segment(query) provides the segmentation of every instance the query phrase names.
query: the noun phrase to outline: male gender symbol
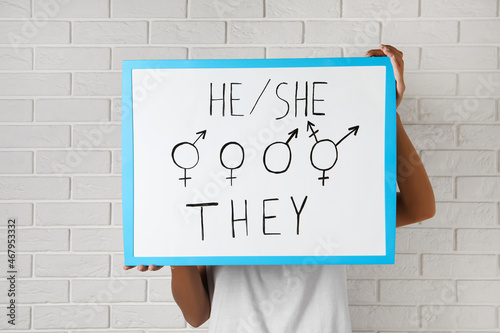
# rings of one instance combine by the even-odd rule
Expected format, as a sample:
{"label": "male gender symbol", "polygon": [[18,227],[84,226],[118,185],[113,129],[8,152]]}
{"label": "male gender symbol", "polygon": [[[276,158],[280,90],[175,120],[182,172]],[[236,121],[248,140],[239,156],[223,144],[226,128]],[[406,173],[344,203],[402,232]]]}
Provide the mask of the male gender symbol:
{"label": "male gender symbol", "polygon": [[206,130],[202,130],[204,131],[197,132],[198,136],[196,140],[192,143],[188,142],[181,142],[174,146],[171,153],[172,159],[175,165],[184,170],[184,176],[178,179],[184,182],[184,186],[186,188],[187,180],[192,178],[187,176],[187,169],[192,169],[198,164],[199,160],[199,153],[197,148],[195,145],[200,138],[204,139],[206,135]]}
{"label": "male gender symbol", "polygon": [[[292,157],[292,153],[289,144],[293,137],[298,138],[298,128],[288,133],[290,135],[287,141],[285,142],[278,141],[271,144],[265,149],[263,156],[263,163],[265,167],[268,172],[276,174],[280,174],[286,172],[290,166]],[[278,156],[274,158],[286,156],[283,160],[273,161],[273,158],[268,159],[268,152],[271,156],[273,155]]]}
{"label": "male gender symbol", "polygon": [[322,176],[317,179],[322,180],[322,187],[325,183],[325,180],[330,178],[326,176],[326,172],[334,167],[338,159],[338,151],[337,146],[347,137],[352,133],[356,136],[360,125],[348,128],[350,132],[341,139],[336,143],[329,139],[325,139],[319,140],[316,135],[320,130],[314,130],[314,126],[315,126],[312,122],[308,121],[307,128],[308,132],[309,130],[313,133],[309,137],[314,137],[315,141],[316,141],[311,150],[310,156],[310,160],[313,167],[318,170],[322,171]]}
{"label": "male gender symbol", "polygon": [[[245,154],[243,147],[239,143],[235,142],[228,142],[221,148],[220,155],[220,161],[223,167],[230,170],[230,176],[225,178],[230,180],[230,183],[232,187],[233,181],[236,177],[233,177],[233,170],[241,167],[244,161]],[[234,154],[239,155],[238,158],[234,159]],[[225,152],[227,153],[225,159],[223,156]],[[241,159],[238,165],[237,160]],[[228,153],[226,149],[230,151]]]}

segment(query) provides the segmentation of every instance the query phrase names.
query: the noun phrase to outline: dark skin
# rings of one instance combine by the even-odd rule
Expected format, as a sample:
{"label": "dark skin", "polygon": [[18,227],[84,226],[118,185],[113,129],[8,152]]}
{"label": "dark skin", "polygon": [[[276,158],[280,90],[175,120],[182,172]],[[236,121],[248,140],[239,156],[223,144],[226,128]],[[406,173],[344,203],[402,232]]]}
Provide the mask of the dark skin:
{"label": "dark skin", "polygon": [[[428,219],[435,215],[435,200],[433,190],[424,167],[402,124],[399,114],[397,114],[397,181],[399,189],[396,199],[396,228]],[[207,285],[206,266],[171,266],[172,274],[172,290],[174,298],[181,310],[187,322],[194,327],[198,327],[207,321],[210,316],[210,302]],[[371,49],[364,56],[386,56],[390,58],[393,68],[396,81],[396,106],[400,105],[405,89],[403,74],[404,70],[403,53],[390,45],[381,45],[379,49]],[[143,272],[160,270],[163,266],[148,265],[149,266],[139,265],[137,269]],[[125,271],[136,266],[124,266]]]}

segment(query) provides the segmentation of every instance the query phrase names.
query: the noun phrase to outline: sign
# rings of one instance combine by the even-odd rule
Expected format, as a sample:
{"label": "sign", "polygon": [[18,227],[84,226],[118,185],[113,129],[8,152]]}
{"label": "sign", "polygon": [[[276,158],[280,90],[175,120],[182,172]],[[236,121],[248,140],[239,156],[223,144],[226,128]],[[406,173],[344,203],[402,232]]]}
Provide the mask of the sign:
{"label": "sign", "polygon": [[274,59],[248,60],[129,60],[123,61],[122,128],[122,174],[124,249],[126,265],[337,264],[394,264],[396,176],[396,139],[395,82],[391,63],[387,57],[366,58]]}

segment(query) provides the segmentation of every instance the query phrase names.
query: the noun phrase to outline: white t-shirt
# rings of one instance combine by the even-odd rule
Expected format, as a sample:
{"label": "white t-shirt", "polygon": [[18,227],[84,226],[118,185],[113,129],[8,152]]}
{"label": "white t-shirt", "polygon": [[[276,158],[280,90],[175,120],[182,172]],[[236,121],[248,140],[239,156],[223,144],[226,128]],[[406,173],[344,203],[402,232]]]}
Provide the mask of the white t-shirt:
{"label": "white t-shirt", "polygon": [[323,333],[327,332],[346,333],[352,333],[351,328],[348,305],[346,271],[345,265],[254,265],[252,266],[207,266],[207,277],[209,293],[211,301],[211,313],[209,323],[209,333],[289,333],[293,332],[302,333]]}

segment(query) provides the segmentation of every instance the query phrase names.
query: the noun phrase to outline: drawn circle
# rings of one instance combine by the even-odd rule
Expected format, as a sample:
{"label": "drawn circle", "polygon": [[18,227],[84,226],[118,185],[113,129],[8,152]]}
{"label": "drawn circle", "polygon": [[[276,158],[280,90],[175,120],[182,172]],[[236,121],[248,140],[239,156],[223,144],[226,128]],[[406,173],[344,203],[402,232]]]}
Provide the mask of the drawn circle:
{"label": "drawn circle", "polygon": [[[235,142],[228,142],[221,148],[220,155],[220,161],[223,166],[227,169],[237,169],[241,167],[244,161],[244,149],[239,143]],[[238,160],[242,160],[238,163]],[[222,156],[225,155],[225,157]]]}
{"label": "drawn circle", "polygon": [[311,151],[310,158],[312,164],[314,168],[321,171],[325,171],[330,170],[334,166],[336,162],[338,157],[338,153],[337,148],[334,142],[328,139],[324,139],[315,143]]}
{"label": "drawn circle", "polygon": [[172,153],[172,157],[173,161],[179,168],[186,169],[192,169],[198,164],[199,160],[199,154],[198,150],[194,144],[187,142],[183,142],[178,144],[173,148]]}
{"label": "drawn circle", "polygon": [[[264,165],[267,171],[272,173],[279,174],[283,173],[287,171],[291,163],[292,153],[290,148],[288,144],[284,142],[274,142],[266,148],[264,152],[263,159]],[[272,157],[268,159],[267,154],[269,153]]]}

